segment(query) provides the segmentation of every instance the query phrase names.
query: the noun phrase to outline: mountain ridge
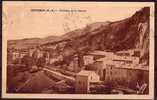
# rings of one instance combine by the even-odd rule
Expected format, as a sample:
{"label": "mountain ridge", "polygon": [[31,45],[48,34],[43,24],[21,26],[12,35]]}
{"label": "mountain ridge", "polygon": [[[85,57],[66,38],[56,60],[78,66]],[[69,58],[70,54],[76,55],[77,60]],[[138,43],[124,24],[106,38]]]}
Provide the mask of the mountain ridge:
{"label": "mountain ridge", "polygon": [[66,41],[67,42],[61,45],[64,45],[56,49],[62,50],[63,48],[63,55],[65,51],[66,52],[72,52],[70,51],[77,52],[82,52],[96,50],[103,50],[116,51],[132,49],[140,49],[141,53],[140,58],[143,59],[148,59],[149,57],[149,29],[150,25],[149,24],[150,8],[149,7],[145,7],[138,11],[137,11],[131,16],[122,20],[113,22],[108,21],[106,22],[97,22],[90,24],[83,28],[74,30],[63,35],[58,37],[50,38],[45,43],[44,39],[40,39],[35,42],[29,42],[25,44],[33,43],[34,46],[40,45],[41,46],[45,46],[50,44],[55,45],[60,45],[58,44],[64,42]]}

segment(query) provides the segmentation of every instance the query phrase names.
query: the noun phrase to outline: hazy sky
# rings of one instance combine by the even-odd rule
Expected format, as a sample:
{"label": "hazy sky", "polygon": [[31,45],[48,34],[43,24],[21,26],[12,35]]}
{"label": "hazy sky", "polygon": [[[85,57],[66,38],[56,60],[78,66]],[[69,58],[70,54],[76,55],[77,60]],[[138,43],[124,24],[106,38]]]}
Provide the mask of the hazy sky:
{"label": "hazy sky", "polygon": [[[3,18],[4,22],[3,26],[4,28],[3,32],[7,34],[7,38],[10,39],[20,39],[25,38],[40,37],[44,37],[52,35],[56,35],[58,36],[63,34],[74,29],[83,27],[88,24],[95,22],[97,22],[114,21],[119,20],[132,16],[133,14],[144,6],[136,3],[115,3],[109,4],[111,3],[93,2],[90,3],[86,2],[81,3],[75,2],[68,3],[54,2],[44,2],[46,3],[38,2],[24,2],[26,3],[19,2],[15,3],[11,2],[4,2],[3,7]],[[73,13],[69,10],[73,10],[74,12]],[[50,11],[45,11],[48,10]]]}

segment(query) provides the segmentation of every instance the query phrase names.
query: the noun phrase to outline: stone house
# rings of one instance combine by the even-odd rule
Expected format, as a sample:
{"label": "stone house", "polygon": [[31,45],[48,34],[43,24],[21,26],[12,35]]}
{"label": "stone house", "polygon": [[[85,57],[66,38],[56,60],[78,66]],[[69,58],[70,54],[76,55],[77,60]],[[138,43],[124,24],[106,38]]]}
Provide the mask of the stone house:
{"label": "stone house", "polygon": [[99,82],[99,75],[98,75],[93,71],[82,70],[82,72],[81,70],[78,74],[77,72],[76,79],[76,84],[75,89],[76,93],[84,94],[85,93],[89,93],[90,89],[89,86],[90,88],[90,83]]}

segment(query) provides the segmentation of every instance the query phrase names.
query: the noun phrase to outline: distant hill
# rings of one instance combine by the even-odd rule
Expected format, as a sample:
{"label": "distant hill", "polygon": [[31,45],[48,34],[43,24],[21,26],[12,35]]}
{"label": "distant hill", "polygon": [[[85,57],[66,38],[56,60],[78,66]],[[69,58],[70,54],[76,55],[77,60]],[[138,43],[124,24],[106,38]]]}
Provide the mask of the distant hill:
{"label": "distant hill", "polygon": [[52,42],[58,39],[58,37],[56,36],[47,36],[49,37],[41,38],[29,38],[14,40],[8,40],[8,48],[14,48],[19,49],[28,48],[40,45],[44,43],[51,42]]}

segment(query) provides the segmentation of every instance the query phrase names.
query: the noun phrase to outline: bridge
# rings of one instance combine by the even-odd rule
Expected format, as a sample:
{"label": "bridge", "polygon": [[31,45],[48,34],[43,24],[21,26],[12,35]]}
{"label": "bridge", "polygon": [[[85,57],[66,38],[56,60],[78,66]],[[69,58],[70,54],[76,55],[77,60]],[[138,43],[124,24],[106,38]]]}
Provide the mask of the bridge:
{"label": "bridge", "polygon": [[43,71],[47,73],[53,77],[58,79],[59,80],[66,80],[70,82],[75,82],[75,78],[71,76],[65,75],[61,73],[47,68],[43,68]]}

